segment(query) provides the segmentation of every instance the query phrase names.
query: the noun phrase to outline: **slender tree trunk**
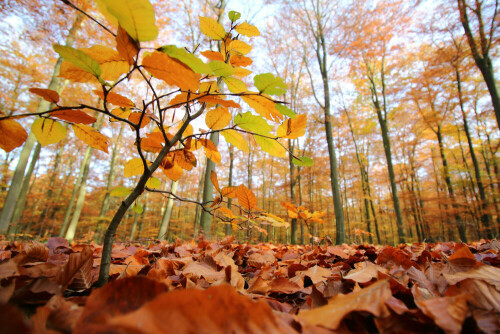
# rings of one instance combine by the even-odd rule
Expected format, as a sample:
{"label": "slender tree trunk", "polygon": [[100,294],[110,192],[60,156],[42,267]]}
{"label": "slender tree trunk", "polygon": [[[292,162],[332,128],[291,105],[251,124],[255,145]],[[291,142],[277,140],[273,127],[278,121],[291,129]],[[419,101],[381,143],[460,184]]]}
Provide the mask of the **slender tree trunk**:
{"label": "slender tree trunk", "polygon": [[[460,19],[473,57],[477,66],[481,72],[490,94],[491,99],[497,121],[497,125],[500,129],[500,96],[495,77],[495,72],[493,67],[493,63],[489,55],[489,51],[491,48],[489,44],[493,45],[495,43],[491,40],[495,38],[492,31],[492,35],[487,38],[487,33],[481,19],[478,27],[481,38],[478,46],[470,26],[469,18],[467,12],[467,0],[457,0],[460,14]],[[482,9],[481,8],[482,1],[475,1],[476,5],[476,8],[472,8],[480,18]],[[495,14],[497,14],[498,6],[498,1],[495,5]],[[493,19],[497,19],[496,15]]]}
{"label": "slender tree trunk", "polygon": [[[234,147],[233,145],[229,145],[229,155],[230,163],[229,168],[228,185],[230,188],[233,184],[233,179],[234,159]],[[225,235],[228,236],[232,234],[232,225],[230,224],[225,224]],[[229,197],[227,206],[230,211],[232,208],[232,198],[230,198]]]}
{"label": "slender tree trunk", "polygon": [[439,149],[440,154],[443,166],[443,170],[445,182],[452,205],[455,212],[454,214],[456,222],[460,237],[463,242],[467,242],[466,230],[464,224],[461,220],[459,213],[457,212],[458,208],[456,201],[453,187],[451,182],[451,178],[449,172],[447,159],[444,150],[444,146],[443,142],[441,126],[439,124],[436,133],[438,139]]}
{"label": "slender tree trunk", "polygon": [[68,205],[66,211],[62,226],[59,232],[59,237],[63,237],[66,235],[72,212],[73,212],[73,207],[75,204],[75,200],[76,200],[80,185],[84,182],[82,182],[84,176],[85,166],[90,163],[90,161],[93,149],[89,145],[85,150],[85,154],[83,159],[81,165],[78,177],[73,188],[72,194]]}
{"label": "slender tree trunk", "polygon": [[[22,149],[8,193],[2,210],[0,214],[0,234],[6,233],[13,214],[15,209],[15,204],[19,196],[25,174],[25,170],[28,163],[28,159],[30,155],[36,140],[33,134],[30,133]],[[77,32],[80,28],[85,15],[78,13],[66,39],[65,46],[71,46],[73,43]],[[55,90],[57,91],[60,85],[59,71],[62,62],[62,58],[58,58],[54,67],[53,73],[47,89]],[[50,108],[50,103],[41,98],[36,111],[37,113],[45,111]]]}
{"label": "slender tree trunk", "polygon": [[[204,181],[203,194],[203,204],[206,205],[211,204],[213,197],[213,185],[210,178],[211,172],[215,170],[215,163],[209,159],[207,159]],[[204,234],[209,240],[211,237],[211,227],[212,215],[208,211],[203,210],[201,214],[200,223]],[[226,0],[220,0],[216,8],[218,17],[218,22],[222,23],[224,16],[223,14],[225,10],[226,4]],[[217,147],[219,140],[219,132],[214,132],[210,134],[210,139]],[[222,82],[219,78],[217,84],[219,88],[219,91],[223,92],[222,86]],[[219,45],[219,51],[220,49],[220,43]]]}
{"label": "slender tree trunk", "polygon": [[[289,156],[289,160],[290,182],[290,202],[295,205],[296,197],[295,189],[296,183],[295,170],[295,166],[292,162],[293,158],[292,154],[294,150],[294,145],[291,139],[288,139],[288,149],[290,153]],[[297,218],[292,218],[291,222],[290,239],[290,244],[297,244],[297,239],[298,223]]]}
{"label": "slender tree trunk", "polygon": [[464,128],[469,146],[469,150],[473,164],[474,168],[476,183],[478,188],[479,194],[481,201],[480,205],[481,207],[481,220],[482,224],[486,230],[486,236],[491,239],[493,238],[493,234],[490,227],[492,218],[488,211],[488,201],[482,179],[478,160],[476,156],[470,132],[466,114],[464,108],[464,104],[462,95],[462,91],[460,73],[457,67],[455,67],[456,78],[457,82],[457,87]]}
{"label": "slender tree trunk", "polygon": [[28,170],[24,178],[22,186],[18,200],[16,203],[14,214],[12,218],[12,222],[16,225],[19,223],[19,219],[24,208],[25,204],[26,197],[28,193],[28,189],[32,175],[39,157],[41,146],[38,142],[35,146],[34,152],[29,165]]}
{"label": "slender tree trunk", "polygon": [[[160,227],[157,238],[164,241],[167,234],[169,225],[169,224],[172,213],[174,201],[174,197],[169,195],[167,202],[165,211],[161,221]],[[170,191],[174,196],[176,193],[179,181],[172,181]]]}
{"label": "slender tree trunk", "polygon": [[[198,231],[200,223],[201,214],[201,210],[202,210],[201,206],[197,205],[195,212],[194,226],[193,231],[193,238],[196,238],[198,235]],[[205,174],[200,174],[200,179],[198,185],[197,195],[196,200],[199,204],[202,198],[204,181]],[[201,171],[203,172],[206,168],[206,164],[208,160],[207,158],[203,158],[204,162]]]}

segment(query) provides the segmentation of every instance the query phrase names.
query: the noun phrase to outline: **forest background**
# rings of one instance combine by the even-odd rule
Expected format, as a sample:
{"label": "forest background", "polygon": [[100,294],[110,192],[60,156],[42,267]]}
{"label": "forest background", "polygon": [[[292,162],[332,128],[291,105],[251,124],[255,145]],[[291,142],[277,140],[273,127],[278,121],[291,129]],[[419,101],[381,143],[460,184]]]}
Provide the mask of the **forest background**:
{"label": "forest background", "polygon": [[[236,151],[222,140],[218,148],[223,157],[216,171],[221,185],[242,184],[255,193],[260,208],[290,222],[291,227],[262,223],[254,229],[253,238],[273,242],[309,243],[309,237],[337,236],[335,241],[385,243],[394,244],[400,241],[447,240],[473,240],[497,235],[500,227],[498,147],[499,139],[495,107],[498,102],[492,91],[490,78],[480,70],[461,22],[457,3],[392,1],[363,2],[335,1],[275,1],[241,9],[229,0],[224,11],[240,10],[243,18],[259,26],[262,35],[253,40],[254,49],[249,55],[255,61],[247,68],[256,73],[269,72],[284,79],[289,91],[282,97],[296,114],[307,114],[307,129],[304,137],[282,141],[296,156],[313,158],[314,166],[295,166],[290,160],[268,156],[249,136],[249,152]],[[110,138],[108,155],[68,136],[56,144],[25,150],[24,157],[28,159],[11,215],[5,215],[6,198],[13,184],[14,172],[23,158],[23,147],[1,154],[0,188],[1,225],[20,238],[36,236],[42,239],[57,235],[68,238],[100,242],[107,224],[121,201],[120,187],[132,187],[137,180],[124,175],[124,165],[134,157],[134,140],[126,126],[111,122],[100,131]],[[0,9],[2,19],[0,103],[2,112],[9,115],[36,111],[41,105],[40,98],[29,92],[30,88],[47,88],[58,60],[51,44],[71,42],[75,48],[97,44],[114,46],[106,31],[60,1],[17,1],[4,3]],[[156,238],[190,239],[198,235],[202,211],[199,205],[179,200],[169,209],[167,196],[146,192],[126,215],[117,233],[118,240],[144,240]],[[220,2],[194,1],[154,2],[160,43],[184,46],[189,50],[206,50],[211,43],[199,30],[198,16],[217,17]],[[488,60],[495,85],[494,67],[498,48],[498,4],[492,0],[473,3],[481,17],[468,10],[471,29],[481,59]],[[185,173],[177,182],[165,175],[159,176],[162,189],[175,193],[178,197],[202,202],[206,163],[200,154],[197,172]],[[62,78],[58,91],[66,103],[99,104],[92,85],[75,84]],[[231,233],[241,240],[248,236],[247,232],[214,218],[210,231],[203,231],[216,239]],[[76,5],[105,23],[92,2],[74,1]],[[124,95],[141,97],[131,80]],[[314,212],[325,212],[323,217],[310,220]],[[339,222],[344,222],[345,232],[339,228]],[[33,120],[22,119],[26,127]]]}

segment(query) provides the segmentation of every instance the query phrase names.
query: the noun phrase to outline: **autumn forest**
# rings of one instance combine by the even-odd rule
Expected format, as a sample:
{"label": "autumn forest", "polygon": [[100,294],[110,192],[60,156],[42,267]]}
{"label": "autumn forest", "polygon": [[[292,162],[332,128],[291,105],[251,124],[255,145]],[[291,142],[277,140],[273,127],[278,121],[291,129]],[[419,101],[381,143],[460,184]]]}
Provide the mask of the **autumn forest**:
{"label": "autumn forest", "polygon": [[[463,267],[462,259],[475,262],[483,251],[498,252],[497,238],[500,232],[500,96],[498,91],[500,30],[500,4],[495,0],[418,1],[387,0],[373,1],[285,1],[187,0],[181,1],[115,0],[5,1],[0,8],[0,302],[19,298],[19,279],[26,268],[21,256],[46,262],[58,248],[70,255],[65,274],[52,275],[64,292],[80,274],[99,287],[137,265],[133,276],[169,252],[182,259],[190,256],[216,271],[200,280],[182,281],[186,263],[171,263],[165,268],[167,280],[177,275],[167,286],[204,287],[224,279],[238,290],[250,288],[263,295],[289,294],[301,301],[279,300],[299,308],[331,305],[330,296],[345,290],[366,294],[388,289],[383,278],[396,274],[350,258],[373,251],[378,266],[382,258],[392,258],[407,270],[414,265],[401,258],[400,250],[408,249],[404,256],[423,266],[427,258]],[[353,273],[348,286],[306,292],[309,284],[265,289],[247,276],[247,266],[261,269],[291,256],[292,249],[314,263],[288,268],[289,280],[302,269],[313,286],[332,273],[323,273],[322,253],[344,260],[342,283],[350,269],[373,273],[367,281]],[[338,329],[343,317],[334,326],[307,320],[307,314],[298,323]],[[458,334],[466,313],[452,329],[436,322],[442,331]],[[83,268],[99,248],[99,262],[82,274]],[[231,248],[230,260],[208,250]],[[62,309],[67,300],[51,301],[51,312]],[[421,300],[412,292],[420,310],[428,317]],[[16,262],[16,276],[4,268]],[[377,322],[372,326],[382,332],[387,324]],[[151,293],[162,292],[164,287],[155,285]],[[264,258],[250,260],[258,252]],[[134,255],[129,248],[140,247]],[[353,284],[365,287],[358,292]],[[75,322],[65,329],[78,328]]]}

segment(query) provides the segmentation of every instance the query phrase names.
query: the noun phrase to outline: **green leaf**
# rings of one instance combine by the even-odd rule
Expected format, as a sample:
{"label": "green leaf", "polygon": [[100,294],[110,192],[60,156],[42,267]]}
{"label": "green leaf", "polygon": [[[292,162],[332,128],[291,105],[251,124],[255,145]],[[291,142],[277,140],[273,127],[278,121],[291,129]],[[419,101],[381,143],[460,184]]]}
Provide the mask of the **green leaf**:
{"label": "green leaf", "polygon": [[313,165],[313,161],[311,158],[305,157],[300,157],[300,160],[296,158],[294,158],[292,159],[292,163],[298,166],[301,166],[308,167]]}
{"label": "green leaf", "polygon": [[287,153],[287,151],[277,140],[256,135],[254,137],[256,141],[263,151],[266,152],[272,156],[282,158],[286,157]]}
{"label": "green leaf", "polygon": [[110,194],[111,197],[125,197],[132,193],[132,189],[127,188],[122,186],[119,186],[111,191]]}
{"label": "green leaf", "polygon": [[266,120],[260,116],[254,116],[251,112],[247,112],[241,115],[241,113],[235,116],[234,121],[235,125],[236,125],[242,129],[253,132],[258,134],[265,135],[269,134],[272,129],[272,126],[268,124]]}
{"label": "green leaf", "polygon": [[151,3],[147,0],[100,0],[107,7],[107,12],[116,18],[120,26],[136,41],[150,41],[156,39],[158,33],[158,29],[155,24],[155,13]]}
{"label": "green leaf", "polygon": [[213,75],[218,76],[227,77],[233,75],[235,70],[232,66],[226,63],[219,61],[211,61],[208,65],[210,66]]}
{"label": "green leaf", "polygon": [[189,67],[196,73],[205,74],[209,74],[213,72],[209,65],[205,63],[200,59],[193,54],[187,51],[183,48],[179,48],[174,45],[168,45],[160,48],[161,51],[165,53],[169,56],[178,60],[184,64]]}
{"label": "green leaf", "polygon": [[139,204],[135,203],[132,208],[133,211],[138,214],[142,214],[144,210],[143,206]]}
{"label": "green leaf", "polygon": [[233,22],[237,21],[241,16],[241,13],[234,11],[229,11],[228,16],[229,19]]}
{"label": "green leaf", "polygon": [[161,180],[155,177],[150,177],[146,183],[146,187],[150,188],[151,189],[156,189],[160,188],[161,184]]}
{"label": "green leaf", "polygon": [[281,95],[285,93],[287,89],[287,85],[283,81],[283,79],[279,77],[275,77],[272,73],[266,73],[262,74],[254,76],[254,84],[257,89],[262,93],[273,95]]}
{"label": "green leaf", "polygon": [[293,119],[295,118],[296,114],[295,112],[286,106],[282,104],[278,103],[275,103],[275,109],[279,111],[282,115],[287,116]]}
{"label": "green leaf", "polygon": [[53,47],[56,52],[65,60],[74,65],[88,72],[97,77],[101,76],[101,69],[99,63],[94,59],[83,51],[67,46],[55,44]]}

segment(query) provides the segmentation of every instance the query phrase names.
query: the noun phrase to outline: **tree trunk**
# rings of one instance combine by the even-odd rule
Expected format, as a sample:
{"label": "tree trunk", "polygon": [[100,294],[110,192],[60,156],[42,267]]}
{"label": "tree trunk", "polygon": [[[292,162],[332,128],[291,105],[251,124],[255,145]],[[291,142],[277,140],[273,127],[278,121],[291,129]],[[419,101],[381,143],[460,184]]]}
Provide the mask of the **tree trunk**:
{"label": "tree trunk", "polygon": [[454,214],[456,222],[460,237],[463,242],[467,242],[466,230],[464,224],[461,220],[460,216],[457,211],[458,207],[456,201],[453,187],[451,182],[451,178],[449,174],[448,164],[444,149],[441,126],[439,124],[436,133],[438,140],[439,150],[443,166],[443,170],[445,182],[452,205],[455,212]]}
{"label": "tree trunk", "polygon": [[[164,241],[167,234],[169,225],[169,224],[172,213],[174,201],[174,197],[169,195],[167,202],[165,211],[161,221],[160,227],[157,238]],[[174,196],[176,193],[179,181],[172,181],[170,191]]]}
{"label": "tree trunk", "polygon": [[473,163],[476,181],[481,201],[480,205],[481,209],[481,221],[483,226],[486,230],[486,237],[491,239],[494,237],[490,227],[492,218],[488,211],[488,200],[486,196],[485,190],[481,176],[479,164],[478,160],[476,156],[470,132],[466,114],[464,108],[464,104],[462,94],[461,80],[460,73],[458,67],[455,67],[456,78],[457,82],[457,87],[461,112],[462,114],[463,124],[469,146],[469,150],[471,157]]}
{"label": "tree trunk", "polygon": [[[492,60],[489,55],[490,48],[490,44],[493,45],[494,36],[492,35],[494,30],[492,28],[491,36],[487,37],[482,20],[478,26],[479,32],[481,37],[478,46],[473,34],[470,25],[469,18],[467,12],[467,5],[466,0],[457,0],[460,14],[460,19],[473,57],[477,66],[481,72],[489,92],[497,121],[497,125],[500,129],[500,96],[496,82]],[[482,1],[476,1],[476,8],[472,8],[478,16],[482,15],[481,10]],[[498,10],[496,3],[495,7],[495,11]]]}
{"label": "tree trunk", "polygon": [[[208,205],[212,203],[213,197],[213,185],[210,178],[211,172],[215,170],[215,163],[208,158],[207,161],[204,179],[203,196],[203,205]],[[201,213],[200,224],[202,228],[204,234],[209,240],[211,237],[211,227],[212,215],[207,211],[203,210]],[[218,22],[222,23],[224,16],[223,14],[225,10],[226,4],[226,0],[220,0],[216,8],[218,17]],[[219,140],[219,132],[214,132],[210,134],[210,139],[217,147]],[[217,80],[217,84],[221,93],[223,91],[222,86],[222,82],[220,78]],[[219,52],[221,50],[219,42]]]}
{"label": "tree trunk", "polygon": [[41,148],[41,146],[38,142],[35,146],[34,152],[29,165],[28,170],[23,180],[23,182],[19,197],[16,203],[14,214],[12,218],[12,222],[16,225],[19,223],[19,219],[24,208],[25,204],[26,197],[28,193],[28,189],[33,172],[36,164],[38,160]]}
{"label": "tree trunk", "polygon": [[[233,184],[233,179],[234,159],[234,147],[233,145],[229,145],[229,155],[230,163],[229,168],[228,185],[230,188]],[[232,234],[232,225],[226,222],[225,227],[225,235],[228,236]],[[232,208],[232,198],[228,198],[228,204],[227,206],[230,211]]]}

